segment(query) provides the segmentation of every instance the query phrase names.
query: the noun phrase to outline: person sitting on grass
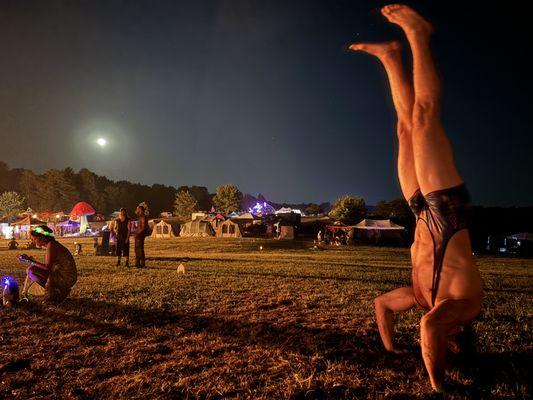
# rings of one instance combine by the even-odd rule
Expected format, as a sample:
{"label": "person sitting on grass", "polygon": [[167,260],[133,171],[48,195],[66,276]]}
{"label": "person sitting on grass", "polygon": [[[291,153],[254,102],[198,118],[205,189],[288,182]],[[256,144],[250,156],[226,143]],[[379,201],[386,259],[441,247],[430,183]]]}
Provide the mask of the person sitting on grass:
{"label": "person sitting on grass", "polygon": [[46,251],[44,263],[39,262],[25,255],[19,255],[18,259],[29,266],[26,270],[27,278],[45,289],[45,298],[47,301],[59,303],[67,297],[77,280],[77,270],[75,261],[70,251],[64,246],[55,240],[52,230],[44,224],[31,230],[30,234],[32,242],[38,247],[44,247]]}
{"label": "person sitting on grass", "polygon": [[12,237],[8,244],[8,249],[10,250],[14,250],[18,249],[19,245],[17,241],[16,241],[14,237]]}

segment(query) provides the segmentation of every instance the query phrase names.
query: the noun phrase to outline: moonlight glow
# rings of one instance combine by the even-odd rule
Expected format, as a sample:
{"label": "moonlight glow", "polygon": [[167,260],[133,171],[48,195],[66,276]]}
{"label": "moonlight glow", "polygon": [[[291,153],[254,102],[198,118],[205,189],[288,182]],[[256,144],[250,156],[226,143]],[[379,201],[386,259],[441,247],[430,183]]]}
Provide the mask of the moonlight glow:
{"label": "moonlight glow", "polygon": [[100,147],[102,147],[106,146],[107,142],[106,139],[102,138],[98,138],[96,142]]}

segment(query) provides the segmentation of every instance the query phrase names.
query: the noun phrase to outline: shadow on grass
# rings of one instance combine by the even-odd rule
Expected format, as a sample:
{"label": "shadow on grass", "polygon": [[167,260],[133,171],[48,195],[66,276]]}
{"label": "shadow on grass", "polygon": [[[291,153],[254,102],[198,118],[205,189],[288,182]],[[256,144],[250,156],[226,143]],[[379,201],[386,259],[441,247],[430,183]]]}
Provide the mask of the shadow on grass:
{"label": "shadow on grass", "polygon": [[[279,350],[286,354],[294,353],[315,358],[313,366],[317,372],[326,371],[330,361],[343,360],[370,374],[375,373],[376,368],[381,370],[390,369],[401,373],[401,379],[417,376],[422,364],[419,349],[412,347],[410,353],[401,357],[383,351],[377,331],[366,335],[358,335],[333,327],[317,328],[305,326],[298,323],[285,324],[266,321],[252,322],[243,318],[228,318],[161,310],[149,310],[133,306],[82,298],[73,298],[54,308],[37,305],[26,310],[39,316],[49,324],[75,325],[96,331],[95,336],[120,336],[122,341],[139,336],[139,329],[155,329],[154,333],[146,333],[151,337],[164,337],[167,341],[177,334],[205,333],[222,337],[226,341],[243,347],[256,345]],[[473,355],[468,360],[452,359],[453,369],[459,369],[460,373],[473,380],[469,386],[453,381],[449,386],[449,390],[456,395],[468,398],[494,398],[493,391],[504,385],[514,392],[516,399],[527,398],[531,393],[531,353],[502,352],[498,353],[484,353]],[[377,388],[365,388],[336,387],[332,389],[318,388],[295,395],[294,398],[344,398],[365,397]]]}

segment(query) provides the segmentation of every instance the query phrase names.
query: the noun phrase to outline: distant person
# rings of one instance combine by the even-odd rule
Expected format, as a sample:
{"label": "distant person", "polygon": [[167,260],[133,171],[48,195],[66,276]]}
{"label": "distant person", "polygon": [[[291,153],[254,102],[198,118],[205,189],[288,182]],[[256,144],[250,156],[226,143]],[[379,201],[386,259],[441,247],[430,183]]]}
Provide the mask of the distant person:
{"label": "distant person", "polygon": [[114,230],[116,241],[115,239],[116,248],[117,262],[117,266],[121,266],[121,258],[124,257],[125,259],[125,267],[129,267],[130,238],[132,227],[131,219],[130,219],[125,208],[121,208],[119,215],[115,221]]}
{"label": "distant person", "polygon": [[394,290],[378,297],[375,301],[377,323],[382,341],[388,351],[401,353],[394,344],[394,313],[411,309],[417,305],[427,310],[420,323],[422,356],[434,390],[442,391],[448,349],[457,349],[457,335],[467,329],[480,312],[483,298],[482,280],[473,259],[467,219],[470,201],[469,193],[454,164],[451,146],[441,123],[440,109],[441,101],[441,85],[439,75],[430,52],[430,39],[434,27],[409,6],[395,4],[383,7],[381,11],[388,20],[402,28],[410,44],[413,58],[413,84],[403,70],[400,42],[353,44],[350,48],[357,51],[364,51],[378,58],[382,63],[388,75],[393,101],[398,117],[397,135],[399,143],[398,158],[398,174],[402,191],[417,219],[415,239],[411,249],[412,263],[412,285]]}
{"label": "distant person", "polygon": [[8,249],[11,250],[17,250],[19,246],[18,242],[16,241],[14,237],[12,237],[10,241],[8,243]]}
{"label": "distant person", "polygon": [[75,248],[74,256],[78,256],[82,255],[82,247],[81,243],[77,242],[74,242]]}
{"label": "distant person", "polygon": [[98,239],[96,236],[93,240],[93,252],[94,256],[100,255],[99,254],[99,246]]}
{"label": "distant person", "polygon": [[138,268],[146,268],[145,259],[144,242],[149,230],[148,219],[146,215],[146,211],[144,206],[138,205],[135,212],[138,218],[137,221],[137,226],[135,234],[135,256],[136,254],[135,266]]}
{"label": "distant person", "polygon": [[346,244],[349,245],[349,246],[354,244],[354,229],[350,229],[347,234],[346,237]]}
{"label": "distant person", "polygon": [[322,242],[322,232],[320,229],[317,234],[317,243],[319,246]]}
{"label": "distant person", "polygon": [[324,234],[324,243],[327,245],[329,245],[331,241],[331,234],[329,230],[327,228]]}
{"label": "distant person", "polygon": [[44,224],[35,228],[30,231],[31,239],[36,247],[44,247],[46,251],[44,263],[39,262],[32,258],[25,255],[18,255],[19,260],[29,265],[26,272],[28,278],[45,289],[45,299],[52,302],[61,302],[67,297],[77,280],[77,270],[75,261],[69,250],[61,244],[55,240],[52,230]]}

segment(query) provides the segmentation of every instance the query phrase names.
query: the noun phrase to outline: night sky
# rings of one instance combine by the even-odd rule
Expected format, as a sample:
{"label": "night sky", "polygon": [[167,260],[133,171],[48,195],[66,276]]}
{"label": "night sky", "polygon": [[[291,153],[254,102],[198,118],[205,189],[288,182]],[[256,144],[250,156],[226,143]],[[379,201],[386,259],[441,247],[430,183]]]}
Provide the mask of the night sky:
{"label": "night sky", "polygon": [[[135,1],[1,1],[0,6],[0,159],[15,167],[30,168],[40,173],[49,168],[86,167],[101,175],[148,184],[203,185],[213,192],[218,184],[233,183],[246,193],[261,193],[275,202],[329,202],[345,194],[363,196],[368,204],[401,196],[396,174],[395,118],[384,71],[372,57],[347,51],[350,42],[404,39],[398,27],[387,24],[378,11],[383,2],[368,1],[258,0]],[[477,2],[428,1],[411,3],[435,24],[434,52],[444,79],[443,121],[454,148],[455,159],[477,205],[533,205],[532,77],[530,20],[519,2],[503,2],[500,9]],[[97,137],[107,138],[108,146],[101,148],[96,143]]]}

